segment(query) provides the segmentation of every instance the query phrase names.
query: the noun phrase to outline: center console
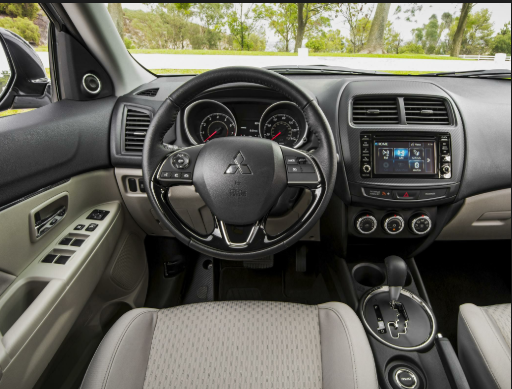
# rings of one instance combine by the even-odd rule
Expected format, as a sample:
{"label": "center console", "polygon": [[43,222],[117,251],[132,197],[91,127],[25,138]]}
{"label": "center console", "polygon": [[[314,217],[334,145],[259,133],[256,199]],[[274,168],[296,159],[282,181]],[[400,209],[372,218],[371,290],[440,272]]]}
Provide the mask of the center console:
{"label": "center console", "polygon": [[446,218],[438,219],[440,207],[453,204],[457,198],[463,171],[465,150],[464,145],[464,131],[461,118],[450,96],[446,92],[430,82],[412,82],[401,80],[380,80],[348,82],[341,94],[339,116],[339,136],[348,190],[338,194],[347,206],[349,236],[365,239],[379,238],[386,239],[408,239],[411,244],[438,232],[439,222],[445,224]]}

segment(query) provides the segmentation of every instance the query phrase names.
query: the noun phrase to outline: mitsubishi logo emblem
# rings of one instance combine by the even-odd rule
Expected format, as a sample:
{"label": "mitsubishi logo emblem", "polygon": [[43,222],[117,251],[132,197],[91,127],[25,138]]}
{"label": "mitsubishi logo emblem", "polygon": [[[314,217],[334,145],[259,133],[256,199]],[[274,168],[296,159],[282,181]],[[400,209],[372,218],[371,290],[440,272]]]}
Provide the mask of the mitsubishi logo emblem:
{"label": "mitsubishi logo emblem", "polygon": [[245,159],[241,152],[239,151],[237,155],[234,158],[234,164],[230,164],[224,174],[252,174],[252,173],[248,165],[249,164],[244,163]]}

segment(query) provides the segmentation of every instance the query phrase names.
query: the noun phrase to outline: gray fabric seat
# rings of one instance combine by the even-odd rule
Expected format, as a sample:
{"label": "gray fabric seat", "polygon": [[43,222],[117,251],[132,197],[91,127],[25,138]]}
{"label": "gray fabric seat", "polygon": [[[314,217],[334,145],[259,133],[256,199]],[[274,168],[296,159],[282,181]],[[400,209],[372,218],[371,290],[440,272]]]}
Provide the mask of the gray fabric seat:
{"label": "gray fabric seat", "polygon": [[314,306],[278,302],[234,301],[196,304],[161,310],[143,308],[130,311],[119,319],[105,337],[92,360],[83,382],[82,389],[155,389],[188,388],[321,389],[378,389],[377,377],[371,349],[365,332],[356,314],[346,304],[330,303]]}
{"label": "gray fabric seat", "polygon": [[510,389],[512,384],[511,375],[511,304],[506,304],[483,307],[478,307],[472,304],[465,304],[460,307],[458,327],[458,340],[459,358],[469,383],[472,389]]}

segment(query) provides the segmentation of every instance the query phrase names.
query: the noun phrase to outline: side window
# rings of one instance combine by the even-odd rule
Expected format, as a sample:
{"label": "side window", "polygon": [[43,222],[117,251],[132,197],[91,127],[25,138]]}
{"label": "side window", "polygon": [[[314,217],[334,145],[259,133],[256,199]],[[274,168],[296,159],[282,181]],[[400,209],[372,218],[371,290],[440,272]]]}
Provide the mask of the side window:
{"label": "side window", "polygon": [[[50,22],[46,15],[37,3],[0,3],[0,118],[29,111],[38,107],[51,103],[50,73],[48,51],[48,34]],[[30,79],[30,85],[25,81]],[[14,77],[19,73],[21,77]]]}

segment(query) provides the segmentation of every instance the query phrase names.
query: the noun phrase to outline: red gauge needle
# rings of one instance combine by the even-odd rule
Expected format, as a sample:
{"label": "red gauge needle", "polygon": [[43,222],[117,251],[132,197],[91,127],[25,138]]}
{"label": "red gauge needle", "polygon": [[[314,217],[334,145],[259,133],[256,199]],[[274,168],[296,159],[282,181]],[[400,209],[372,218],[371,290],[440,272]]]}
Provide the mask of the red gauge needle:
{"label": "red gauge needle", "polygon": [[278,134],[274,136],[271,140],[272,140],[276,139],[280,134],[281,136],[281,132],[278,133]]}
{"label": "red gauge needle", "polygon": [[216,131],[210,135],[204,142],[206,142],[211,138],[218,132]]}

